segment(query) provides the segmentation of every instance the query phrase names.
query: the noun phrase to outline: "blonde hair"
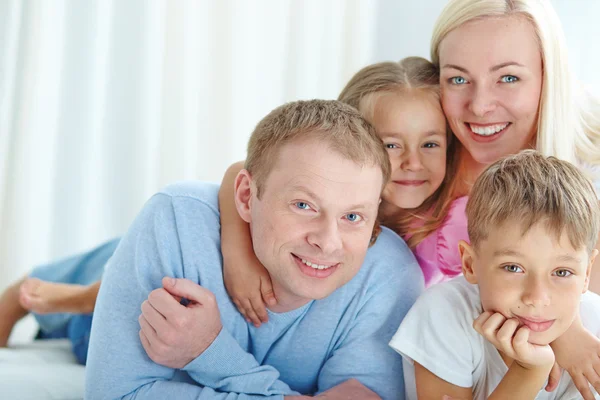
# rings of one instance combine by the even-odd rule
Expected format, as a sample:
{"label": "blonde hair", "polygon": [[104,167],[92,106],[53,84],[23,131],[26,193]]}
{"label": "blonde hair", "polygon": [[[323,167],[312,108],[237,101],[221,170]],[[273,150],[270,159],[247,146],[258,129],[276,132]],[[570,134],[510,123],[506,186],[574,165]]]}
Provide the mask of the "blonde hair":
{"label": "blonde hair", "polygon": [[526,150],[517,154],[506,157],[492,164],[477,179],[472,189],[466,208],[469,237],[473,246],[486,239],[491,229],[496,229],[504,223],[509,221],[521,224],[523,235],[533,226],[541,221],[558,239],[564,231],[574,248],[586,247],[589,252],[594,249],[600,228],[600,207],[592,184],[576,166],[552,156],[546,157],[533,150]]}
{"label": "blonde hair", "polygon": [[265,182],[272,168],[276,163],[280,148],[291,141],[310,138],[315,138],[330,146],[331,150],[362,166],[376,166],[381,169],[383,177],[383,186],[387,183],[390,177],[390,162],[383,144],[376,134],[374,128],[354,108],[335,100],[310,100],[291,102],[283,105],[272,111],[258,123],[251,136],[248,143],[245,167],[251,174],[256,185],[258,199],[264,189]]}
{"label": "blonde hair", "polygon": [[[380,97],[392,93],[400,93],[415,90],[431,93],[439,100],[439,71],[430,61],[420,57],[409,57],[397,62],[383,62],[370,65],[362,69],[353,76],[339,95],[338,100],[354,107],[360,111],[367,120],[372,121],[375,105]],[[446,174],[444,180],[438,189],[418,207],[413,210],[402,211],[397,214],[381,218],[381,223],[389,227],[402,236],[406,236],[410,233],[407,243],[410,248],[414,248],[424,239],[441,226],[453,200],[455,172],[457,168],[458,141],[454,139],[451,131],[447,128],[447,153]],[[415,224],[415,220],[422,220],[424,224]]]}
{"label": "blonde hair", "polygon": [[441,43],[448,33],[466,23],[475,20],[492,17],[523,16],[533,25],[539,45],[543,64],[543,79],[538,116],[536,147],[543,155],[552,155],[567,161],[600,164],[600,104],[586,95],[579,87],[575,87],[568,63],[566,42],[559,18],[548,0],[451,0],[441,13],[435,25],[431,43],[431,57],[434,64],[439,67],[439,51]]}

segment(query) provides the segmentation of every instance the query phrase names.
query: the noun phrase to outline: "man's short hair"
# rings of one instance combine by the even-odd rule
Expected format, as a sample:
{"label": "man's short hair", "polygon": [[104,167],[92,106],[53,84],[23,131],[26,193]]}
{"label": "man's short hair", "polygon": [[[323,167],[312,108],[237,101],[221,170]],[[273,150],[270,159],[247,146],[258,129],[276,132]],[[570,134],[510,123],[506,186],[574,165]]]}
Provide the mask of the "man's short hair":
{"label": "man's short hair", "polygon": [[506,157],[489,166],[476,181],[472,189],[466,208],[470,241],[474,247],[488,236],[490,229],[495,229],[508,221],[521,225],[524,234],[534,225],[541,221],[558,238],[565,231],[574,249],[585,245],[590,253],[595,247],[600,227],[600,209],[597,196],[591,183],[578,168],[568,162],[552,157],[546,157],[533,150],[526,150],[517,154]]}
{"label": "man's short hair", "polygon": [[381,168],[384,186],[388,181],[391,173],[391,168],[388,156],[384,146],[371,124],[364,119],[357,110],[350,106],[335,100],[311,100],[292,102],[282,105],[271,112],[258,123],[251,136],[248,144],[245,168],[251,173],[257,188],[257,194],[259,198],[264,189],[264,185],[272,167],[276,164],[280,148],[284,145],[295,140],[313,138],[321,141],[333,151],[354,162],[361,166],[376,166]]}

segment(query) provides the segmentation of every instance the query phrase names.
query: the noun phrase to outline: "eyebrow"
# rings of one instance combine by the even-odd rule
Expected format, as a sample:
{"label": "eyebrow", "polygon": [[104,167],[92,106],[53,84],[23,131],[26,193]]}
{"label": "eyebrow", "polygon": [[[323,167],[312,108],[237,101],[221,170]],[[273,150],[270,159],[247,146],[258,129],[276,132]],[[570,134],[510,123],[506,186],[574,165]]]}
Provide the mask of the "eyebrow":
{"label": "eyebrow", "polygon": [[[424,133],[426,138],[433,136],[445,136],[447,132],[443,131],[428,131]],[[379,134],[382,138],[395,137],[400,134],[402,134],[399,132],[380,132]]]}
{"label": "eyebrow", "polygon": [[[498,250],[493,253],[493,257],[507,256],[518,257],[523,257],[523,254],[514,250],[506,248],[506,249]],[[562,254],[555,259],[560,262],[566,262],[579,263],[582,261],[577,257],[573,256],[569,254]]]}
{"label": "eyebrow", "polygon": [[524,255],[523,254],[508,248],[506,248],[504,249],[497,250],[493,253],[493,257],[506,256],[522,257]]}
{"label": "eyebrow", "polygon": [[[495,72],[501,69],[510,66],[514,66],[523,67],[525,66],[521,64],[514,61],[508,61],[510,62],[505,62],[494,66],[490,68],[490,72]],[[469,73],[469,72],[466,68],[458,66],[459,65],[450,64],[446,64],[441,68],[444,69],[455,69],[465,73]]]}
{"label": "eyebrow", "polygon": [[[295,185],[290,188],[289,192],[301,192],[307,195],[308,195],[308,197],[313,199],[317,201],[320,201],[321,199],[317,194],[307,187],[303,185]],[[350,210],[366,209],[369,208],[364,204],[357,204],[346,208]]]}
{"label": "eyebrow", "polygon": [[568,254],[564,254],[558,257],[557,256],[557,260],[561,262],[566,262],[581,263],[581,260],[577,257]]}

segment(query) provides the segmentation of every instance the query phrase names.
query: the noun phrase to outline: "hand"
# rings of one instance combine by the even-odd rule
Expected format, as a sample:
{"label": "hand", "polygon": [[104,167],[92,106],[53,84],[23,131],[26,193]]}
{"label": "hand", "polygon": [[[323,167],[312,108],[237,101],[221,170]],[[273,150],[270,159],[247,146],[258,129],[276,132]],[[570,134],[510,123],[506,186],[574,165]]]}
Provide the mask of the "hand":
{"label": "hand", "polygon": [[265,303],[270,306],[274,306],[277,302],[273,290],[270,275],[253,253],[251,258],[242,260],[230,261],[224,256],[224,265],[223,269],[224,281],[227,291],[236,306],[247,322],[254,324],[255,327],[259,327],[263,322],[268,322],[268,315],[266,309]]}
{"label": "hand", "polygon": [[551,370],[549,375],[547,384],[545,388],[546,392],[551,392],[555,390],[558,386],[562,372],[562,371],[558,363],[555,362]]}
{"label": "hand", "polygon": [[592,400],[595,398],[590,387],[590,383],[595,388],[596,392],[600,393],[600,340],[586,329],[576,320],[567,331],[551,344],[558,362],[560,366],[567,370],[580,393],[585,400]]}
{"label": "hand", "polygon": [[350,379],[314,397],[315,399],[330,400],[338,399],[351,400],[379,400],[382,398],[355,379]]}
{"label": "hand", "polygon": [[[162,282],[164,287],[150,292],[147,300],[143,302],[141,307],[142,313],[139,318],[140,327],[139,336],[143,347],[152,361],[170,368],[181,369],[200,355],[211,345],[222,329],[219,310],[213,293],[188,279],[176,279],[165,277]],[[182,297],[189,301],[187,307],[179,303]]]}
{"label": "hand", "polygon": [[554,353],[549,345],[536,345],[528,342],[530,331],[526,326],[519,327],[519,322],[517,318],[506,319],[502,314],[486,311],[479,316],[473,323],[474,329],[497,348],[501,352],[512,359],[524,368],[531,369],[543,367],[547,367],[549,372],[555,361]]}

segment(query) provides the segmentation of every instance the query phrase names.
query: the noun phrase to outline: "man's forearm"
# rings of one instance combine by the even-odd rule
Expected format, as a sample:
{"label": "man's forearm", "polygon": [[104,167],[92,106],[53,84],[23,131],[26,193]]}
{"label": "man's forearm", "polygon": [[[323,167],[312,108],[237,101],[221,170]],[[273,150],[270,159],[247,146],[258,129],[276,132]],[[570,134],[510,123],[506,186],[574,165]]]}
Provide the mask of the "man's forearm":
{"label": "man's forearm", "polygon": [[493,400],[518,399],[526,400],[535,398],[543,386],[553,365],[528,369],[523,367],[516,362],[513,362],[508,371],[500,383],[488,399]]}

